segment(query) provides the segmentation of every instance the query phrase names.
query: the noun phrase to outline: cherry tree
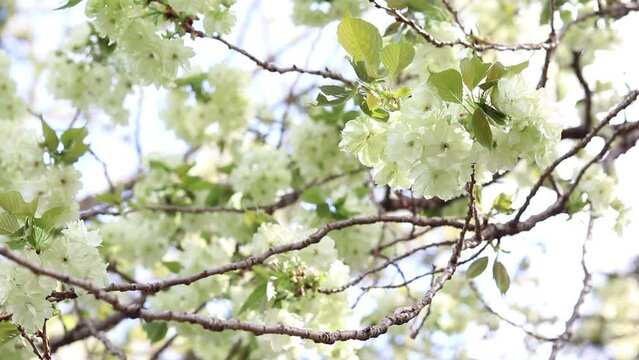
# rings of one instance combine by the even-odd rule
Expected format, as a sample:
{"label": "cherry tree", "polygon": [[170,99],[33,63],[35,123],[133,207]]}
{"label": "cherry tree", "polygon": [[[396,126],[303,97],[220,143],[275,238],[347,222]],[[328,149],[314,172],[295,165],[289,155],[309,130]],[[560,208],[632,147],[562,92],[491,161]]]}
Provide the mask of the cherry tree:
{"label": "cherry tree", "polygon": [[[639,2],[610,0],[477,1],[473,0],[304,0],[289,2],[210,0],[69,0],[63,3],[0,1],[0,166],[0,347],[6,359],[116,358],[120,359],[381,358],[607,357],[632,359],[639,354],[639,298],[637,248],[629,248],[633,200],[616,165],[630,158],[639,134],[635,103],[639,76],[626,56],[637,27]],[[285,45],[278,51],[265,52],[254,45],[272,36]],[[553,291],[543,287],[549,277],[563,280],[566,272],[579,275]],[[595,263],[611,259],[619,264],[614,272],[599,271]],[[38,36],[56,38],[43,53]],[[127,133],[108,148],[94,145]],[[566,253],[551,252],[564,242]],[[262,35],[252,23],[263,21]]]}

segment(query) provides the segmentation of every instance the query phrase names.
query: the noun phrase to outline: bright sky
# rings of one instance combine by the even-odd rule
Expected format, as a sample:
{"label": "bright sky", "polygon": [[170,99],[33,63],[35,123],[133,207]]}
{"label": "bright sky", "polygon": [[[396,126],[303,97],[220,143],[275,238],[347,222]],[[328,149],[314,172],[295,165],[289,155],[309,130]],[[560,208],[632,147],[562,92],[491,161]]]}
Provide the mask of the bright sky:
{"label": "bright sky", "polygon": [[[541,317],[559,315],[563,320],[568,318],[581,287],[582,273],[580,263],[581,246],[585,236],[587,217],[580,215],[569,221],[563,216],[552,218],[529,232],[507,240],[502,245],[513,253],[500,258],[509,269],[515,269],[523,256],[532,259],[530,269],[524,274],[514,275],[515,284],[504,298],[500,296],[488,276],[480,277],[479,284],[484,296],[495,309],[515,321],[525,321],[520,314],[511,310],[513,304],[534,305]],[[290,20],[291,2],[239,1],[237,8],[238,24],[229,39],[262,59],[277,52],[298,36],[305,38],[277,56],[276,63],[285,66],[293,64],[316,69],[327,67],[345,72],[344,52],[338,47],[335,34],[337,24],[333,23],[320,30],[294,27]],[[48,11],[58,5],[57,1],[20,0],[20,7],[30,10],[23,16],[18,16],[6,31],[10,33],[32,33],[35,40],[32,50],[14,42],[5,44],[14,60],[13,74],[20,82],[23,93],[33,79],[33,71],[25,65],[27,57],[46,58],[65,35],[61,30],[82,21],[82,5],[69,12]],[[636,64],[639,54],[636,37],[639,32],[639,14],[633,14],[618,22],[619,33],[626,35],[614,52],[600,52],[597,63],[585,69],[585,74],[591,83],[596,79],[614,81],[621,94],[628,88],[639,88],[639,68]],[[611,230],[614,218],[597,221],[587,261],[596,282],[602,281],[601,272],[623,271],[639,253],[639,222],[632,222],[621,239]],[[115,182],[127,179],[135,172],[138,160],[133,145],[133,127],[109,127],[99,117],[91,121],[90,143],[95,153],[108,164],[108,171]],[[142,109],[138,109],[137,98],[130,99],[132,118],[141,110],[141,145],[144,153],[182,153],[187,147],[168,132],[158,118],[162,91],[148,87],[143,94],[144,100]],[[470,330],[464,341],[473,354],[485,354],[485,359],[504,358],[524,358],[528,354],[520,347],[526,335],[519,330],[504,324],[493,341],[482,339],[483,329]],[[638,170],[639,151],[635,148],[618,160],[616,169],[619,176],[618,191],[622,200],[633,209],[629,219],[636,219],[639,211],[639,193],[636,189]],[[279,75],[256,70],[250,90],[255,100],[271,108],[284,97],[295,74]],[[230,53],[224,46],[213,41],[198,41],[193,67],[207,67],[220,61],[254,71],[255,65],[239,55]],[[73,110],[63,103],[53,103],[44,88],[42,79],[37,85],[35,110],[44,112],[48,119],[59,119],[59,129],[73,116]],[[79,162],[84,184],[83,195],[107,189],[101,165],[87,155]],[[581,89],[577,88],[561,109],[561,119],[575,118],[574,102],[582,97]],[[540,70],[541,54],[532,57],[529,75],[536,80]],[[381,27],[391,20],[382,12],[372,11],[368,17]],[[540,334],[555,335],[564,331],[562,322],[555,326],[539,329]],[[506,54],[503,60],[515,62],[528,59],[529,54]],[[297,90],[306,88],[318,79],[305,76],[298,83]],[[631,121],[639,114],[636,104],[627,114]],[[531,211],[543,209],[543,201],[535,201]],[[538,358],[547,358],[550,347],[538,353]],[[498,194],[490,189],[483,197],[490,198]],[[408,277],[420,269],[407,269]],[[592,306],[587,299],[584,310]],[[530,279],[540,279],[535,286]],[[275,108],[278,117],[283,109]],[[457,339],[440,339],[445,343]]]}

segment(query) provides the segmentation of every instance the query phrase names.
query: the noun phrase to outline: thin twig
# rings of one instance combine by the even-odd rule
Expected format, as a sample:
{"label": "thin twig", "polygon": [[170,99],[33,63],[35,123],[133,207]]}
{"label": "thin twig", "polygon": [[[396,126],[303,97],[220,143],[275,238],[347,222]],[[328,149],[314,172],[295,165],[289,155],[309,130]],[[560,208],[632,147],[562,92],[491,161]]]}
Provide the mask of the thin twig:
{"label": "thin twig", "polygon": [[567,343],[569,343],[572,337],[572,328],[574,324],[580,317],[579,313],[580,309],[584,302],[586,295],[592,290],[592,277],[586,264],[587,245],[592,239],[592,231],[594,223],[594,217],[591,215],[588,225],[586,237],[582,247],[581,265],[584,275],[582,283],[582,287],[577,300],[573,308],[572,314],[565,324],[565,331],[553,341],[553,345],[549,359],[554,360],[556,357],[560,349]]}

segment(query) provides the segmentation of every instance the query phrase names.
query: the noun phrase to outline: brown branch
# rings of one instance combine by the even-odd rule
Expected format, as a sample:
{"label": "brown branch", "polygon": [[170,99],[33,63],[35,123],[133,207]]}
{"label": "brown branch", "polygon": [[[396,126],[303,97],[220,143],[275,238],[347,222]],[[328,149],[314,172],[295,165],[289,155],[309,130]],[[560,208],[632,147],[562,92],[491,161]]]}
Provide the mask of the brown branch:
{"label": "brown branch", "polygon": [[51,360],[52,356],[51,349],[49,341],[47,334],[46,323],[47,325],[47,319],[45,319],[43,325],[42,330],[38,331],[37,334],[40,337],[42,341],[42,356],[44,360]]}
{"label": "brown branch", "polygon": [[85,323],[91,335],[101,341],[107,351],[121,360],[126,360],[127,358],[124,352],[120,349],[113,345],[113,343],[108,339],[104,333],[96,329],[96,328],[91,320],[86,320]]}
{"label": "brown branch", "polygon": [[556,42],[547,41],[539,43],[534,43],[504,44],[485,42],[484,41],[471,43],[458,39],[451,41],[445,41],[437,39],[414,21],[406,17],[397,9],[379,4],[376,0],[368,0],[372,5],[377,8],[385,11],[394,17],[396,21],[405,24],[416,32],[429,43],[437,47],[453,46],[457,45],[472,49],[479,51],[493,50],[500,51],[533,50],[537,50],[553,48],[556,46]]}
{"label": "brown branch", "polygon": [[[86,321],[79,324],[74,328],[59,337],[55,337],[50,340],[50,344],[53,352],[55,353],[59,348],[84,339],[91,336],[91,330],[86,326]],[[128,317],[124,313],[117,312],[108,316],[103,320],[93,322],[93,328],[97,331],[107,331],[114,327]]]}
{"label": "brown branch", "polygon": [[31,347],[33,352],[37,357],[38,359],[43,360],[45,360],[44,359],[33,340],[26,332],[22,326],[18,326],[18,330],[23,338],[29,343]]}
{"label": "brown branch", "polygon": [[595,135],[623,110],[633,103],[639,95],[639,90],[632,90],[616,105],[611,109],[604,119],[583,138],[570,150],[553,162],[542,174],[527,196],[524,203],[515,216],[514,221],[518,222],[533,198],[541,187],[544,182],[551,174],[560,163],[576,154],[580,150],[586,146]]}
{"label": "brown branch", "polygon": [[[368,286],[362,287],[362,291],[363,290],[367,291],[373,289],[390,289],[404,287],[414,282],[427,276],[428,276],[443,272],[443,268],[434,268],[429,271],[416,276],[402,283],[397,284],[377,285]],[[487,247],[491,242],[486,241],[481,249],[476,253],[471,256],[467,259],[458,262],[458,266],[463,265],[472,261],[478,257]],[[465,242],[464,248],[470,248],[469,243],[467,239]]]}
{"label": "brown branch", "polygon": [[545,341],[552,341],[556,338],[552,338],[541,335],[526,329],[524,325],[518,324],[502,315],[491,307],[483,297],[477,288],[475,283],[471,281],[469,284],[472,291],[483,307],[489,312],[503,321],[515,327],[520,329],[528,335],[538,340]]}
{"label": "brown branch", "polygon": [[433,243],[418,247],[396,257],[387,259],[385,262],[359,275],[351,280],[347,283],[341,286],[332,288],[325,288],[317,290],[321,293],[328,294],[341,292],[359,283],[369,275],[376,273],[399,261],[408,257],[420,251],[435,247],[452,245],[456,244],[456,241],[443,241],[439,242]]}
{"label": "brown branch", "polygon": [[297,201],[304,191],[312,187],[322,185],[343,177],[353,175],[361,172],[365,169],[356,169],[345,173],[332,175],[318,181],[313,181],[299,189],[283,195],[274,203],[270,204],[250,206],[239,208],[224,206],[195,207],[171,205],[148,205],[141,208],[152,211],[160,211],[170,213],[178,213],[176,212],[197,214],[222,212],[237,213],[242,213],[250,211],[262,211],[268,214],[272,214],[279,209],[284,208],[297,202]]}
{"label": "brown branch", "polygon": [[555,18],[556,6],[556,0],[550,0],[551,7],[550,12],[549,20],[550,26],[550,32],[547,41],[549,43],[554,44],[554,46],[547,48],[545,52],[545,58],[540,79],[537,85],[537,89],[545,87],[548,77],[548,73],[552,57],[558,44],[554,18]]}
{"label": "brown branch", "polygon": [[106,291],[142,291],[148,293],[153,293],[178,285],[187,285],[208,277],[242,269],[248,269],[267,260],[271,256],[291,251],[300,250],[317,243],[330,232],[358,225],[363,225],[372,224],[380,222],[403,223],[410,223],[421,226],[448,226],[462,228],[463,224],[456,220],[441,218],[429,218],[405,216],[379,215],[377,216],[371,216],[352,218],[327,224],[317,230],[304,240],[271,248],[260,254],[248,257],[235,262],[210,268],[199,273],[184,277],[179,277],[160,281],[145,283],[123,284],[112,284],[103,289]]}

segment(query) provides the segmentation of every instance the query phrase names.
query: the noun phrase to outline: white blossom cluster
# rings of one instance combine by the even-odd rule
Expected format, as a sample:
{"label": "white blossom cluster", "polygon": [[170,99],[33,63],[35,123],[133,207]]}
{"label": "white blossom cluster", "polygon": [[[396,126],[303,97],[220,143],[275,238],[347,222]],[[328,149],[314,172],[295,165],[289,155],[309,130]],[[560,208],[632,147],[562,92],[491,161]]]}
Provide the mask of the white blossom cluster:
{"label": "white blossom cluster", "polygon": [[279,149],[264,145],[246,151],[239,160],[237,165],[230,174],[229,181],[235,191],[240,192],[249,197],[254,203],[261,204],[266,204],[275,201],[279,192],[289,187],[292,178],[291,171],[288,169],[289,161],[285,153]]}
{"label": "white blossom cluster", "polygon": [[[106,265],[100,256],[97,249],[101,243],[101,238],[96,231],[88,231],[83,221],[76,221],[68,224],[60,236],[48,239],[47,247],[38,254],[31,249],[19,250],[18,254],[32,263],[58,272],[71,275],[77,278],[88,280],[99,286],[106,283]],[[44,320],[52,316],[54,309],[51,303],[45,298],[58,288],[58,283],[50,278],[33,274],[31,271],[12,262],[2,261],[0,265],[0,309],[13,314],[12,321],[22,326],[26,329],[34,332],[42,327]],[[80,293],[82,289],[75,289],[76,293]]]}
{"label": "white blossom cluster", "polygon": [[[358,325],[352,313],[348,308],[347,293],[342,293],[325,296],[310,291],[299,293],[294,300],[284,300],[276,307],[271,308],[265,312],[251,311],[246,315],[246,319],[270,323],[284,323],[291,326],[305,327],[312,323],[315,329],[328,331],[340,328],[352,328]],[[349,280],[350,269],[339,258],[335,242],[331,237],[324,237],[320,242],[296,252],[277,255],[267,260],[268,266],[283,272],[293,274],[288,281],[296,283],[304,283],[305,279],[318,279],[317,285],[321,288],[328,288],[342,285]],[[338,346],[319,346],[295,337],[276,335],[260,336],[259,341],[270,344],[270,350],[279,353],[287,353],[289,357],[296,358],[311,346],[321,355],[347,359],[355,358],[355,352],[362,344],[343,343]],[[288,244],[306,239],[314,231],[298,226],[292,227],[274,223],[265,223],[259,228],[252,241],[243,247],[241,251],[254,254],[260,253],[272,247]],[[273,276],[267,285],[266,296],[268,301],[276,301],[286,290],[278,287],[282,280]]]}
{"label": "white blossom cluster", "polygon": [[342,133],[341,149],[357,156],[362,164],[377,169],[375,180],[378,184],[387,184],[394,188],[411,189],[419,196],[449,199],[462,193],[466,182],[470,180],[471,168],[474,163],[480,181],[487,173],[512,169],[519,157],[543,167],[554,157],[556,145],[560,138],[560,126],[550,121],[550,105],[542,90],[536,90],[526,82],[521,74],[515,74],[500,79],[492,95],[493,104],[511,118],[504,128],[495,128],[493,138],[494,146],[491,150],[479,144],[467,129],[470,113],[465,106],[454,103],[444,103],[429,83],[422,83],[414,89],[412,97],[405,102],[400,111],[393,113],[388,121],[384,122],[362,116],[347,123]]}
{"label": "white blossom cluster", "polygon": [[291,128],[289,136],[292,149],[291,156],[298,166],[303,177],[309,181],[336,174],[340,174],[352,169],[355,165],[351,159],[339,150],[339,130],[337,126],[329,124],[325,122],[306,120]]}
{"label": "white blossom cluster", "polygon": [[166,84],[174,80],[179,69],[188,66],[189,59],[194,55],[193,50],[184,44],[183,39],[164,35],[184,31],[171,24],[172,16],[203,16],[203,22],[206,33],[227,33],[234,22],[234,16],[229,9],[234,2],[229,0],[211,1],[171,1],[166,4],[161,1],[150,1],[146,3],[133,0],[88,0],[86,7],[86,14],[100,36],[108,38],[110,42],[115,43],[114,57],[117,65],[135,81],[144,84]]}
{"label": "white blossom cluster", "polygon": [[163,119],[176,133],[179,137],[194,145],[202,144],[208,141],[228,140],[233,137],[238,137],[244,131],[253,112],[253,104],[245,93],[248,82],[248,77],[246,72],[224,65],[216,65],[211,68],[208,73],[202,74],[202,79],[197,80],[198,93],[194,95],[183,86],[175,88],[170,90],[166,107],[161,114]]}

